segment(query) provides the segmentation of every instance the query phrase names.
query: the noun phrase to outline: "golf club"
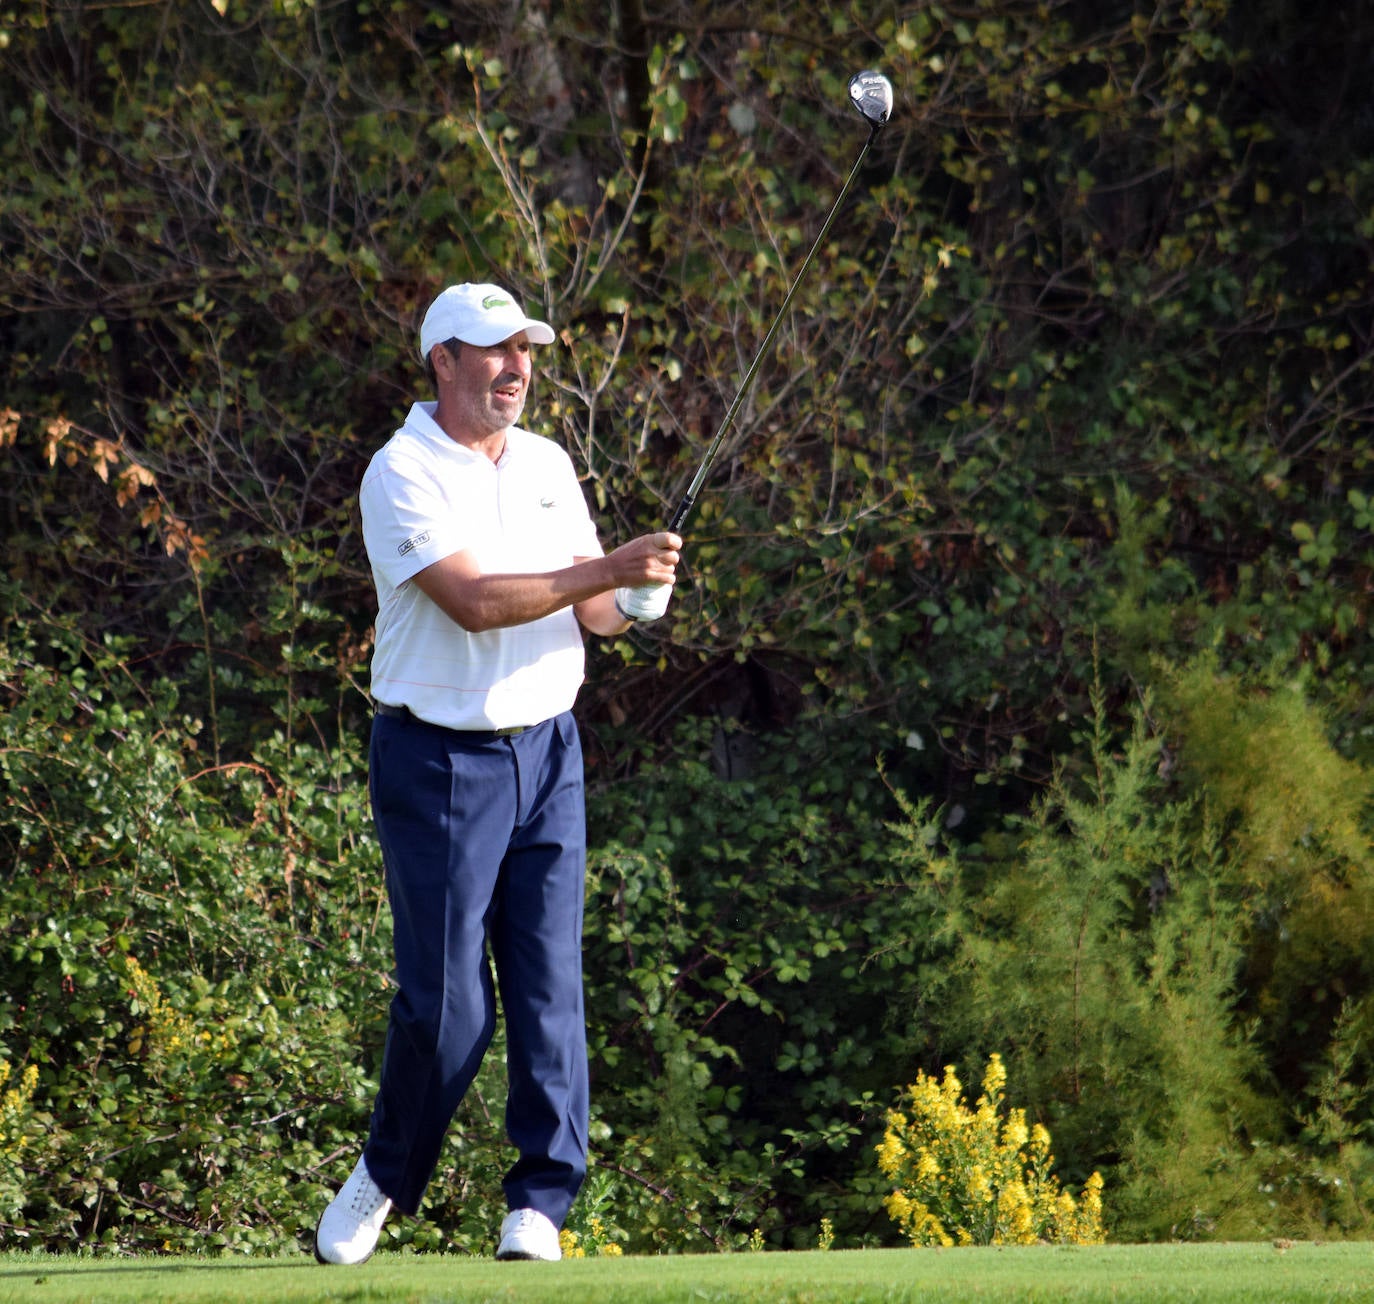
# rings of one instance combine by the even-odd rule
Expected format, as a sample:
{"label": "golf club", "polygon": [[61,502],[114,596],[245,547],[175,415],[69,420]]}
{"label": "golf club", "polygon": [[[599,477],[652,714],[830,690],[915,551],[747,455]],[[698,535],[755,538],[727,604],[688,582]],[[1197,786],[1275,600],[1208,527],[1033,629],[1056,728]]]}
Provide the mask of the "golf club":
{"label": "golf club", "polygon": [[667,527],[671,532],[679,532],[691,511],[700,490],[770,346],[817,251],[825,239],[844,200],[876,136],[889,119],[893,105],[893,91],[889,80],[879,72],[867,70],[855,74],[848,83],[848,92],[851,103],[870,125],[870,132],[821,229],[790,287],[707,451],[683,498],[672,515]]}

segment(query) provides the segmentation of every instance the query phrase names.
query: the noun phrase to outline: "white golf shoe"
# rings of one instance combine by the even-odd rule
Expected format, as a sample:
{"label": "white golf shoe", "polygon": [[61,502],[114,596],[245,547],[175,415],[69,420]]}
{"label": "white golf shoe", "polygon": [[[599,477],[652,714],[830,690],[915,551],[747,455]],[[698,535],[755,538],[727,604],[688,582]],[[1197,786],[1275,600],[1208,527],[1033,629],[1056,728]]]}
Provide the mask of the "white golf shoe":
{"label": "white golf shoe", "polygon": [[501,1238],[496,1254],[497,1260],[525,1260],[558,1261],[562,1258],[558,1230],[546,1216],[534,1209],[524,1208],[511,1211],[501,1224]]}
{"label": "white golf shoe", "polygon": [[385,1219],[393,1203],[372,1181],[361,1155],[351,1174],[321,1217],[315,1235],[315,1254],[318,1261],[325,1264],[354,1265],[364,1262],[374,1251]]}

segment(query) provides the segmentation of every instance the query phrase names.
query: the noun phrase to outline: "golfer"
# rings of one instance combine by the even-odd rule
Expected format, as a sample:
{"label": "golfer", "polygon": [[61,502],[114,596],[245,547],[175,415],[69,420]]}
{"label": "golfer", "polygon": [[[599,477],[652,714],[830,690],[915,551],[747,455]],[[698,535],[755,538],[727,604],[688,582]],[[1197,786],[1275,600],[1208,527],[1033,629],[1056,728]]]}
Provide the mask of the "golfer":
{"label": "golfer", "polygon": [[549,325],[527,317],[513,296],[494,284],[461,284],[442,291],[423,318],[419,344],[438,402],[418,402],[366,470],[360,493],[363,530],[377,595],[369,788],[392,911],[397,982],[368,1139],[351,1174],[318,1222],[315,1254],[322,1263],[357,1264],[371,1255],[391,1206],[415,1215],[438,1159],[444,1136],[493,1036],[498,983],[507,1031],[507,1131],[520,1156],[502,1183],[510,1211],[500,1228],[498,1259],[559,1259],[559,1231],[587,1170],[588,1088],[581,964],[585,831],[582,755],[571,709],[584,672],[583,629],[606,636],[665,614],[682,540],[668,531],[645,535],[603,555],[570,459],[555,443],[518,427],[532,379],[532,347],[555,341]]}

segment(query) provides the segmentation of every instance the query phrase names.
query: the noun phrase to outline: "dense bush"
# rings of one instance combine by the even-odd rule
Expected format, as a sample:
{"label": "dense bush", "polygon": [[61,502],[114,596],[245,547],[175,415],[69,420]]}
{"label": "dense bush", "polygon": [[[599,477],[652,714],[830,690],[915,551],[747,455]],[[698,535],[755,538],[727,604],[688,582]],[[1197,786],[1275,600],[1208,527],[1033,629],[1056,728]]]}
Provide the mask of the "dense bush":
{"label": "dense bush", "polygon": [[23,1170],[23,1196],[10,1199],[6,1243],[32,1238],[45,1245],[272,1248],[296,1234],[336,1153],[355,1145],[358,1114],[371,1102],[365,1059],[338,1055],[338,1044],[362,1045],[360,1021],[375,1023],[387,972],[380,878],[365,824],[357,750],[284,749],[280,734],[250,759],[216,765],[204,750],[201,724],[183,712],[171,687],[138,685],[123,648],[52,627],[9,626],[4,665],[7,695],[0,755],[9,801],[0,839],[6,863],[0,1039],[9,1063],[37,1068],[36,1087],[14,1125],[5,1158]]}

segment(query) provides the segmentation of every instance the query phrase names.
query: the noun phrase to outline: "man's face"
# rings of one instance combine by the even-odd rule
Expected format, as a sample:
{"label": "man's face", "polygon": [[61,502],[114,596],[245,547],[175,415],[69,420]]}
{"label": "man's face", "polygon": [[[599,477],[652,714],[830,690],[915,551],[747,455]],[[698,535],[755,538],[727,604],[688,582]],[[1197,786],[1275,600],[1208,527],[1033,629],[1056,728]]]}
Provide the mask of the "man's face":
{"label": "man's face", "polygon": [[521,332],[494,346],[484,347],[463,343],[456,358],[448,357],[447,364],[436,362],[442,398],[450,401],[452,414],[465,436],[478,439],[497,434],[516,424],[523,412],[532,375],[531,346],[525,333]]}

